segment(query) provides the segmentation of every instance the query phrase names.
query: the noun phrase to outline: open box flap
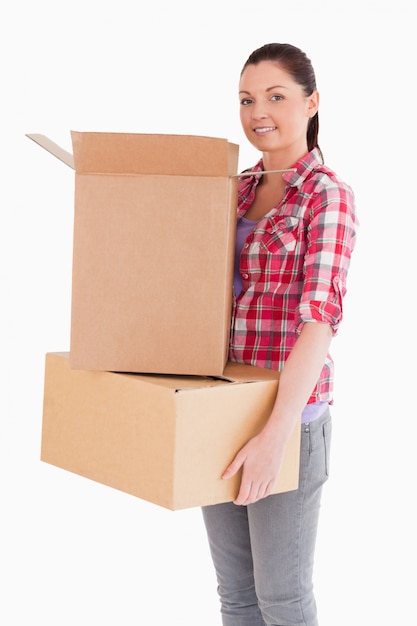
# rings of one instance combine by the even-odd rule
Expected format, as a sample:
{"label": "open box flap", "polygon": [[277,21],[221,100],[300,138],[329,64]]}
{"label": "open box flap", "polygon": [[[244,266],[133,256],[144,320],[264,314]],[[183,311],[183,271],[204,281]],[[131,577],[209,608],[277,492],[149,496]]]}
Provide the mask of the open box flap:
{"label": "open box flap", "polygon": [[26,134],[27,137],[31,139],[36,143],[70,167],[70,168],[75,169],[74,160],[73,155],[67,151],[60,147],[60,146],[44,135],[40,134]]}
{"label": "open box flap", "polygon": [[226,139],[188,135],[99,132],[83,132],[71,131],[74,159],[77,173],[97,173],[192,176],[219,176],[226,177],[237,172],[238,146],[230,143]]}
{"label": "open box flap", "polygon": [[225,139],[191,135],[87,132],[71,131],[73,155],[42,134],[31,133],[25,135],[79,173],[161,175],[223,177],[236,176],[238,164],[238,145],[229,142]]}

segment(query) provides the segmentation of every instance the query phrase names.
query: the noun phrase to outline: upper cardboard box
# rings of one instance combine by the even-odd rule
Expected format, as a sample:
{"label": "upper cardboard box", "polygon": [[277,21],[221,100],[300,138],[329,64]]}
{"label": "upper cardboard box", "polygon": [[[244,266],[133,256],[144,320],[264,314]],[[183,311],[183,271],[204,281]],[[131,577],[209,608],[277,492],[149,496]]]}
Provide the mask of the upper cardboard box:
{"label": "upper cardboard box", "polygon": [[236,215],[238,147],[224,139],[198,136],[84,132],[72,131],[73,156],[42,135],[28,135],[33,140],[76,170],[71,320],[71,366],[75,369],[193,375],[221,375],[227,360],[231,313]]}

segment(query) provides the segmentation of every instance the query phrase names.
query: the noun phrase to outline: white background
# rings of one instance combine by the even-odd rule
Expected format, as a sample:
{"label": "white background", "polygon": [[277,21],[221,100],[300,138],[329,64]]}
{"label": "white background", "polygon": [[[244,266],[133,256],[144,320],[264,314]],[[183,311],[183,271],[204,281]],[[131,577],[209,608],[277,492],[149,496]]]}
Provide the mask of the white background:
{"label": "white background", "polygon": [[191,2],[76,1],[71,3],[16,0],[3,7],[0,26],[1,80],[1,200],[0,255],[1,288],[0,557],[0,623],[5,626],[40,624],[49,626],[220,625],[215,581],[199,509],[172,512],[39,462],[45,352],[69,349],[73,200],[73,172],[24,136],[28,132],[44,133],[70,151],[70,130],[195,134],[223,137],[240,145],[240,169],[254,164],[258,156],[243,138],[238,117],[237,83],[241,67],[252,49],[272,41],[290,42],[303,48],[314,62],[321,99],[320,141],[326,160],[355,190],[361,228],[351,270],[343,325],[333,345],[337,377],[331,478],[325,490],[316,561],[316,590],[322,626],[414,624],[415,617],[415,474],[413,433],[415,418],[415,263],[416,237],[415,162],[415,24],[410,1],[363,0],[359,2],[255,0]]}

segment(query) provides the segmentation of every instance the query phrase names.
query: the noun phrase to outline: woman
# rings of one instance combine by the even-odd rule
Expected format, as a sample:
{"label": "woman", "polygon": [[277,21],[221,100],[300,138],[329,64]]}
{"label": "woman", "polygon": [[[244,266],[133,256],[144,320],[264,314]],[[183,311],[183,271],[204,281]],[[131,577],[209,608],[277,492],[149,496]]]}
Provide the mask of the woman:
{"label": "woman", "polygon": [[[235,502],[204,507],[203,514],[217,577],[224,626],[318,626],[312,580],[314,552],[322,486],[327,479],[331,425],[329,406],[332,402],[333,366],[328,349],[342,319],[342,300],[346,290],[346,278],[355,239],[356,218],[352,190],[323,163],[318,141],[318,116],[319,98],[311,62],[301,50],[288,44],[267,44],[252,53],[243,67],[239,87],[241,124],[248,139],[263,155],[253,169],[243,172],[239,182],[233,317],[230,345],[230,360],[280,370],[280,385],[273,409],[264,429],[241,449],[223,475],[224,480],[242,471],[240,489]],[[295,491],[271,495],[281,464],[287,440],[301,415],[302,428],[299,488]]]}

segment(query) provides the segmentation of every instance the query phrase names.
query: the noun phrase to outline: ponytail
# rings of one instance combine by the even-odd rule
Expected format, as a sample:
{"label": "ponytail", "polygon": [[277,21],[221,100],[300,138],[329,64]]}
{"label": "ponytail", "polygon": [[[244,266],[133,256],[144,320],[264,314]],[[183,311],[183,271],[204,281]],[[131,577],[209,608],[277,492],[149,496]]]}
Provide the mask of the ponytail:
{"label": "ponytail", "polygon": [[321,159],[324,161],[323,154],[320,148],[318,143],[319,121],[319,115],[317,111],[316,113],[309,121],[307,129],[307,142],[308,150],[310,151],[317,148],[320,154]]}

